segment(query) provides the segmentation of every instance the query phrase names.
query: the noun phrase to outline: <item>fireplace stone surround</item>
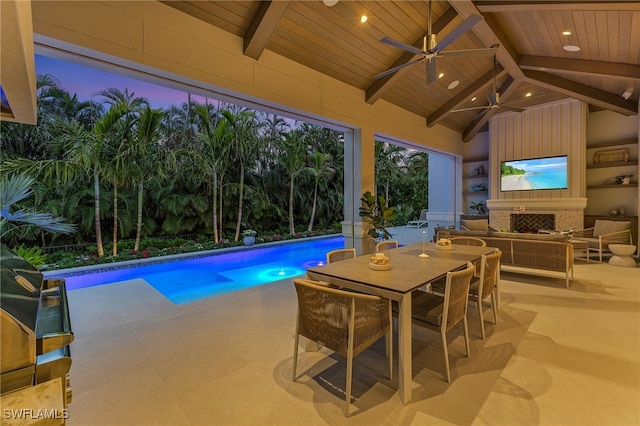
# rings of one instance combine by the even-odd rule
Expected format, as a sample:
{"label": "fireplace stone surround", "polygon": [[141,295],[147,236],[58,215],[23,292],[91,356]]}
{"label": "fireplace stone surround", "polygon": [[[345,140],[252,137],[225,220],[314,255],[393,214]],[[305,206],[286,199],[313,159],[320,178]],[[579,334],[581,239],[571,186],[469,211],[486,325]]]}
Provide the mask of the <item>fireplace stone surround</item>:
{"label": "fireplace stone surround", "polygon": [[[559,198],[557,199],[551,199],[487,200],[487,206],[489,210],[489,222],[492,227],[502,230],[512,230],[511,216],[515,215],[514,208],[524,206],[524,211],[520,211],[520,215],[526,214],[531,215],[539,214],[548,215],[553,215],[555,222],[555,230],[584,229],[584,210],[586,206],[586,198]],[[539,229],[548,229],[545,225]]]}

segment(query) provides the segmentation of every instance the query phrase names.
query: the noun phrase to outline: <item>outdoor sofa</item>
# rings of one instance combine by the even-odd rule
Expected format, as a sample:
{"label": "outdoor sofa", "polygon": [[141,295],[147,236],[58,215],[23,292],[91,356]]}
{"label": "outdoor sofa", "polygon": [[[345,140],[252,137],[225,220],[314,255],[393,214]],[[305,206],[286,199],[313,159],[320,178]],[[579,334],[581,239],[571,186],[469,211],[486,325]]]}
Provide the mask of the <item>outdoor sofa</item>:
{"label": "outdoor sofa", "polygon": [[[488,247],[496,247],[502,251],[501,267],[508,266],[564,273],[566,284],[567,288],[573,276],[574,259],[573,246],[569,241],[571,237],[567,235],[555,234],[531,234],[494,231],[464,230],[458,230],[443,228],[436,228],[434,235],[438,235],[439,231],[449,231],[451,236],[470,236],[479,238],[485,241]],[[526,272],[526,270],[518,270],[518,272]]]}

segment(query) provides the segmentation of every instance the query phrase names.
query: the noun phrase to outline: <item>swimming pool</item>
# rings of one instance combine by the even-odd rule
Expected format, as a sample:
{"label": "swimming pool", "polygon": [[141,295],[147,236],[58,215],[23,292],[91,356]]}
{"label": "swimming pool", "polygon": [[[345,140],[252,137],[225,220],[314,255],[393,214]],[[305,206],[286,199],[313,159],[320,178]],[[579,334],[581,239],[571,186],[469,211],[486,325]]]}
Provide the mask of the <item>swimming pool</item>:
{"label": "swimming pool", "polygon": [[56,275],[54,271],[46,274],[47,278],[64,276],[68,291],[83,288],[135,279],[143,279],[175,304],[182,304],[242,289],[304,274],[307,267],[316,266],[325,262],[325,256],[328,251],[344,247],[344,237],[340,236],[271,246],[208,256],[170,261],[139,266],[104,270],[77,275]]}

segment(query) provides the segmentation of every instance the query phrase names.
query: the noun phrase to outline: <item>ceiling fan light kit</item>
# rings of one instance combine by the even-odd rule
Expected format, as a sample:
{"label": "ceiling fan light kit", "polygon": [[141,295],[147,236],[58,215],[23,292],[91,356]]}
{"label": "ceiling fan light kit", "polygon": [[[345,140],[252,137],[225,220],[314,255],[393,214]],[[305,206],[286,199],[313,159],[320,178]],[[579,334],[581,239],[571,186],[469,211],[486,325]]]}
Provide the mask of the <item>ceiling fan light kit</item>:
{"label": "ceiling fan light kit", "polygon": [[[500,94],[496,88],[496,76],[497,60],[494,55],[493,74],[493,79],[492,88],[493,92],[487,95],[488,105],[483,106],[455,109],[450,110],[450,112],[463,112],[475,110],[484,110],[479,114],[483,114],[487,111],[493,109],[502,109],[508,111],[520,113],[524,111],[524,109],[510,106],[502,104],[500,98]],[[475,100],[475,96],[473,100],[471,101]]]}

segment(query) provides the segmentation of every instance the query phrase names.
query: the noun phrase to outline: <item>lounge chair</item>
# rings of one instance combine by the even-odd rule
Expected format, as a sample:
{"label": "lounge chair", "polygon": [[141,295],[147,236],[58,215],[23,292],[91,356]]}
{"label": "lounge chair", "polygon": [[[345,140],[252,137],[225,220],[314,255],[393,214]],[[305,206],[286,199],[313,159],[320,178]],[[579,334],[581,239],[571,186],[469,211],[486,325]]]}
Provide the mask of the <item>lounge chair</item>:
{"label": "lounge chair", "polygon": [[423,209],[421,211],[419,219],[417,220],[408,221],[407,226],[408,227],[415,227],[419,228],[423,226],[428,226],[427,216],[428,212],[428,209]]}

